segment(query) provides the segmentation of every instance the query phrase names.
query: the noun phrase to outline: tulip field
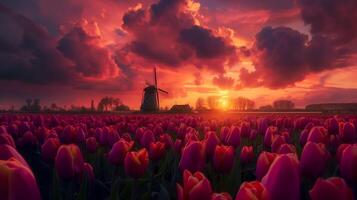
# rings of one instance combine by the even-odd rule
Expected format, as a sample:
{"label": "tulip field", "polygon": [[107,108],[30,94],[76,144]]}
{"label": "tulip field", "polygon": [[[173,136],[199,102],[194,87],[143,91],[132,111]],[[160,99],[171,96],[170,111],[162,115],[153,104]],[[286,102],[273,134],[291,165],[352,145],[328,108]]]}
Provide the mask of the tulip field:
{"label": "tulip field", "polygon": [[146,199],[211,200],[292,200],[305,199],[322,200],[357,199],[357,116],[349,115],[301,114],[271,114],[219,114],[158,114],[154,115],[132,114],[121,115],[107,114],[80,115],[62,114],[0,114],[0,200],[22,200],[53,199],[58,200],[81,199],[119,199],[123,200]]}

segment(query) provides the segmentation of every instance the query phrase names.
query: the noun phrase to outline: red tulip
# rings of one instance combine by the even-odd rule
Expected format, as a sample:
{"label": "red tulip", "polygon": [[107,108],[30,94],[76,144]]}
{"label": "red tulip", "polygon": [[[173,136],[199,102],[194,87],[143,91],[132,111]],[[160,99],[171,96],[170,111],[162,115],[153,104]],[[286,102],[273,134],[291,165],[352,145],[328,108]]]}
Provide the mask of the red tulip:
{"label": "red tulip", "polygon": [[240,162],[243,164],[247,164],[253,162],[254,160],[255,155],[253,150],[253,146],[243,146],[241,151],[240,158]]}
{"label": "red tulip", "polygon": [[53,162],[56,156],[58,148],[60,147],[60,141],[56,138],[50,138],[45,141],[45,142],[41,147],[41,155],[42,159],[49,162]]}
{"label": "red tulip", "polygon": [[215,151],[213,159],[213,165],[216,171],[220,172],[221,173],[229,173],[231,170],[233,166],[234,162],[234,148],[231,146],[217,145],[215,149]]}
{"label": "red tulip", "polygon": [[325,123],[327,127],[328,131],[329,134],[333,134],[334,135],[338,134],[339,130],[339,126],[338,121],[334,118],[330,118],[328,119],[327,119]]}
{"label": "red tulip", "polygon": [[183,177],[183,187],[179,184],[177,184],[177,199],[180,200],[211,200],[212,196],[212,190],[211,185],[209,181],[201,172],[197,172],[192,175],[188,170],[184,170]]}
{"label": "red tulip", "polygon": [[128,142],[123,139],[121,139],[115,143],[112,147],[112,148],[108,154],[108,159],[111,164],[116,165],[122,165],[124,162],[125,157],[127,153],[132,147],[134,143],[133,141],[129,142]]}
{"label": "red tulip", "polygon": [[75,141],[76,135],[76,131],[74,127],[70,125],[69,125],[67,126],[63,129],[62,135],[61,133],[60,135],[60,139],[62,142],[67,144]]}
{"label": "red tulip", "polygon": [[235,200],[269,200],[269,194],[265,186],[258,181],[254,181],[250,182],[245,182],[241,185],[239,190],[236,196]]}
{"label": "red tulip", "polygon": [[312,200],[327,200],[325,199],[334,200],[341,200],[339,199],[348,200],[353,200],[353,193],[351,189],[347,185],[343,179],[338,177],[331,177],[325,180],[318,178],[313,187],[310,191],[309,193]]}
{"label": "red tulip", "polygon": [[256,176],[257,180],[261,180],[265,175],[268,171],[271,165],[278,155],[278,154],[268,152],[262,151],[258,157],[258,158],[256,166]]}
{"label": "red tulip", "polygon": [[215,132],[211,131],[210,131],[206,133],[205,146],[207,155],[209,156],[213,156],[213,155],[215,151],[216,145],[218,145],[220,142]]}
{"label": "red tulip", "polygon": [[321,175],[324,171],[327,165],[327,163],[330,157],[329,153],[326,148],[324,144],[320,143],[307,142],[303,149],[301,156],[300,163],[300,170],[302,175],[307,177],[310,178],[315,178]]}
{"label": "red tulip", "polygon": [[179,166],[180,170],[184,171],[186,169],[192,172],[200,171],[204,166],[205,164],[204,147],[202,143],[198,141],[191,141],[183,148],[182,153],[181,159],[179,163]]}
{"label": "red tulip", "polygon": [[160,135],[159,140],[160,141],[164,143],[165,144],[165,148],[168,149],[172,148],[174,145],[172,138],[169,134],[165,133],[165,134]]}
{"label": "red tulip", "polygon": [[127,153],[125,157],[124,163],[125,171],[126,175],[133,178],[139,178],[143,176],[147,170],[149,163],[149,159],[147,150],[144,148],[137,151],[132,151]]}
{"label": "red tulip", "polygon": [[161,142],[153,142],[151,143],[150,144],[149,153],[150,159],[154,160],[156,161],[161,159],[165,154],[166,153],[165,144]]}
{"label": "red tulip", "polygon": [[237,127],[231,127],[231,129],[227,127],[222,127],[220,131],[220,132],[219,136],[221,141],[226,141],[226,139],[228,136],[229,132],[234,131],[234,132],[238,132],[239,135],[239,128]]}
{"label": "red tulip", "polygon": [[266,132],[264,136],[264,145],[267,147],[271,147],[272,142],[273,138],[273,136],[278,134],[278,130],[277,127],[274,127],[273,126],[269,127],[266,131]]}
{"label": "red tulip", "polygon": [[36,182],[35,178],[31,170],[26,166],[25,166],[19,161],[13,158],[6,160],[0,160],[0,199],[19,200],[27,199],[36,200],[41,200],[39,189]]}
{"label": "red tulip", "polygon": [[341,138],[344,143],[348,143],[351,144],[355,142],[357,137],[357,134],[353,123],[347,122],[346,123],[342,123],[344,124],[340,127],[340,134]]}
{"label": "red tulip", "polygon": [[86,139],[86,149],[88,153],[95,153],[97,151],[98,145],[97,141],[95,137],[90,137]]}
{"label": "red tulip", "polygon": [[81,153],[80,150],[77,145],[73,144],[68,144],[70,145],[61,145],[58,150],[55,159],[55,167],[59,176],[60,177],[66,179],[70,179],[81,174],[83,169],[84,161]]}
{"label": "red tulip", "polygon": [[181,152],[181,151],[183,144],[182,140],[178,139],[176,139],[174,145],[174,149],[176,153],[180,154]]}
{"label": "red tulip", "polygon": [[269,170],[262,180],[262,184],[266,187],[270,195],[270,198],[276,200],[299,200],[300,192],[300,178],[298,166],[299,162],[296,154],[282,154],[277,157],[272,164],[269,169]]}
{"label": "red tulip", "polygon": [[225,193],[225,192],[223,193],[213,193],[212,196],[211,200],[232,200],[232,198],[230,194],[229,193]]}
{"label": "red tulip", "polygon": [[350,145],[343,150],[340,162],[340,172],[343,178],[344,178],[348,181],[355,183],[357,183],[357,144],[352,144],[354,145]]}

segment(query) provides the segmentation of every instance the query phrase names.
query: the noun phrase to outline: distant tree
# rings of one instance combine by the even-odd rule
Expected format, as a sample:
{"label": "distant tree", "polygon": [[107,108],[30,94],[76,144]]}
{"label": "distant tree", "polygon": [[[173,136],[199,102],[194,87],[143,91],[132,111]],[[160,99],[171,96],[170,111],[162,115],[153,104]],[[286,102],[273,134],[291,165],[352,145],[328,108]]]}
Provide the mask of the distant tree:
{"label": "distant tree", "polygon": [[217,110],[219,107],[219,97],[217,96],[209,96],[207,99],[207,103],[210,109],[213,110]]}
{"label": "distant tree", "polygon": [[206,103],[204,98],[200,97],[198,99],[197,97],[196,104],[196,110],[206,110],[207,108],[206,107]]}
{"label": "distant tree", "polygon": [[255,102],[247,98],[243,97],[239,97],[237,98],[232,100],[232,107],[234,110],[238,110],[241,111],[254,109],[255,103]]}
{"label": "distant tree", "polygon": [[26,105],[23,105],[20,109],[20,111],[27,112],[40,112],[41,110],[40,100],[39,99],[35,99],[33,100],[29,98],[24,101],[26,101]]}
{"label": "distant tree", "polygon": [[26,98],[27,110],[30,110],[31,105],[32,101],[32,99],[28,98],[27,100]]}
{"label": "distant tree", "polygon": [[107,112],[110,111],[114,111],[118,109],[116,108],[123,109],[127,109],[122,106],[125,106],[119,98],[109,97],[108,96],[101,99],[98,105],[98,111],[103,111]]}
{"label": "distant tree", "polygon": [[274,109],[279,110],[289,110],[293,109],[295,105],[294,104],[292,101],[288,100],[277,100],[273,102],[273,105]]}
{"label": "distant tree", "polygon": [[269,111],[273,110],[273,106],[269,105],[267,105],[259,107],[259,110],[264,111]]}

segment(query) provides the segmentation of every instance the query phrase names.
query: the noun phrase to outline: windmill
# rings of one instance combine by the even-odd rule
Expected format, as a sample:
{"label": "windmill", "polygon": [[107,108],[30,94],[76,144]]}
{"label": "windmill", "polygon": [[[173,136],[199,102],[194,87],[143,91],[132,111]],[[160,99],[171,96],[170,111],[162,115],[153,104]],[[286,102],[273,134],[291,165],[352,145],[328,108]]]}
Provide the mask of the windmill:
{"label": "windmill", "polygon": [[159,92],[161,92],[167,94],[168,94],[168,92],[159,88],[158,87],[157,78],[156,67],[154,67],[154,84],[152,84],[148,82],[146,82],[146,86],[143,91],[143,95],[140,110],[143,112],[154,112],[159,111],[160,105],[159,96]]}

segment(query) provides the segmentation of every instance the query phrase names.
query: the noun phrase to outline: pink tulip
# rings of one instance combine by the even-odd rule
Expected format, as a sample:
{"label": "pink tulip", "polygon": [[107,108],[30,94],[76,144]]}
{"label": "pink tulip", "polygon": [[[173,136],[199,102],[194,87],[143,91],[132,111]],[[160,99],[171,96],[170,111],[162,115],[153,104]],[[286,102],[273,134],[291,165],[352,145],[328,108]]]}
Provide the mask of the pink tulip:
{"label": "pink tulip", "polygon": [[299,162],[297,156],[294,154],[281,154],[274,160],[267,173],[262,179],[262,183],[266,188],[270,194],[270,198],[276,200],[299,200],[300,192],[300,178],[298,166],[299,166]]}
{"label": "pink tulip", "polygon": [[217,146],[220,142],[215,132],[211,131],[210,131],[206,133],[206,137],[205,142],[206,152],[209,157],[212,156],[213,156],[216,146],[216,144]]}
{"label": "pink tulip", "polygon": [[229,193],[225,193],[225,192],[223,193],[213,193],[212,196],[211,200],[232,200],[232,198],[230,194]]}
{"label": "pink tulip", "polygon": [[6,160],[0,160],[0,186],[1,184],[0,193],[0,199],[19,200],[27,199],[36,200],[41,200],[39,189],[36,182],[35,178],[31,170],[26,166],[25,166],[19,161],[13,158]]}
{"label": "pink tulip", "polygon": [[237,148],[240,144],[240,131],[238,127],[231,127],[231,129],[230,131],[227,135],[225,140],[225,144],[232,146],[235,148]]}
{"label": "pink tulip", "polygon": [[90,137],[86,139],[86,149],[88,153],[92,153],[92,154],[96,152],[98,147],[98,145],[97,141],[95,137]]}
{"label": "pink tulip", "polygon": [[90,163],[85,162],[83,166],[83,172],[86,177],[87,177],[90,182],[94,181],[95,177],[94,173],[93,168]]}
{"label": "pink tulip", "polygon": [[336,153],[336,159],[339,163],[340,162],[342,155],[343,151],[349,146],[351,145],[349,144],[343,144],[339,145],[339,146]]}
{"label": "pink tulip", "polygon": [[262,151],[258,157],[258,158],[256,166],[256,176],[257,180],[261,180],[265,175],[268,171],[271,165],[278,155],[278,154],[268,152]]}
{"label": "pink tulip", "polygon": [[108,159],[111,164],[116,165],[122,165],[124,162],[125,157],[127,153],[132,147],[134,143],[133,141],[129,142],[128,142],[123,139],[121,139],[115,143],[112,147],[112,148],[108,154]]}
{"label": "pink tulip", "polygon": [[142,177],[146,173],[149,163],[149,159],[147,150],[144,148],[137,151],[132,151],[127,153],[125,157],[124,163],[124,167],[126,175],[128,176],[136,179]]}
{"label": "pink tulip", "polygon": [[204,147],[204,146],[201,142],[197,141],[191,141],[183,148],[180,163],[179,161],[179,166],[180,170],[184,171],[186,169],[192,172],[194,172],[202,170],[205,164]]}
{"label": "pink tulip", "polygon": [[70,145],[61,145],[58,150],[55,159],[55,167],[58,174],[60,178],[66,179],[70,179],[81,174],[83,169],[84,161],[81,153],[80,150],[77,145],[73,144],[68,144]]}
{"label": "pink tulip", "polygon": [[50,138],[45,141],[45,142],[41,147],[41,155],[42,159],[49,162],[53,162],[56,156],[58,148],[60,147],[60,141],[56,138]]}
{"label": "pink tulip", "polygon": [[300,163],[300,170],[302,175],[307,177],[310,178],[315,178],[321,175],[324,171],[327,165],[327,163],[330,157],[329,153],[326,148],[324,144],[320,143],[307,142],[303,149],[301,156]]}
{"label": "pink tulip", "polygon": [[310,130],[309,135],[307,139],[307,142],[322,143],[327,144],[329,138],[328,138],[326,129],[322,127],[316,126]]}
{"label": "pink tulip", "polygon": [[151,144],[150,142],[149,155],[150,159],[153,160],[157,161],[161,159],[165,154],[166,153],[165,144],[161,142],[152,142]]}
{"label": "pink tulip", "polygon": [[24,165],[25,167],[30,168],[28,164],[24,158],[20,155],[16,149],[9,145],[4,144],[0,144],[0,160],[7,160],[13,157]]}
{"label": "pink tulip", "polygon": [[271,146],[271,151],[275,153],[278,151],[281,145],[286,143],[285,140],[285,138],[284,137],[279,135],[275,135],[274,137],[273,135],[273,138]]}
{"label": "pink tulip", "polygon": [[150,143],[155,141],[154,133],[152,131],[148,130],[146,130],[142,136],[140,140],[140,142],[141,146],[146,147],[144,148],[149,149],[150,147]]}
{"label": "pink tulip", "polygon": [[235,200],[270,200],[268,191],[267,190],[263,184],[258,181],[253,181],[251,182],[245,182],[241,185],[239,190],[236,196]]}
{"label": "pink tulip", "polygon": [[12,147],[16,148],[15,143],[12,136],[10,134],[4,133],[2,134],[0,134],[0,144],[6,144],[12,146]]}
{"label": "pink tulip", "polygon": [[274,127],[273,126],[269,127],[266,131],[266,132],[264,136],[264,143],[265,147],[271,147],[272,142],[273,138],[273,136],[278,134],[278,130],[277,127]]}
{"label": "pink tulip", "polygon": [[340,134],[341,138],[344,143],[348,143],[351,144],[355,142],[357,138],[357,134],[353,123],[347,122],[346,123],[342,123],[344,124],[340,127]]}
{"label": "pink tulip", "polygon": [[297,150],[296,152],[296,147],[292,144],[282,144],[279,149],[277,153],[280,154],[295,153],[296,155]]}
{"label": "pink tulip", "polygon": [[348,186],[342,178],[336,177],[331,177],[325,180],[318,178],[313,187],[310,191],[309,193],[312,200],[327,200],[325,199],[334,200],[338,200],[342,199],[347,200],[353,200],[353,194],[352,190]]}
{"label": "pink tulip", "polygon": [[180,200],[211,200],[212,196],[212,189],[211,185],[209,181],[201,172],[197,172],[193,174],[187,170],[184,170],[183,177],[183,187],[179,184],[177,184],[177,199]]}
{"label": "pink tulip", "polygon": [[233,166],[234,162],[234,148],[231,146],[217,145],[215,149],[215,151],[213,159],[213,165],[215,170],[221,173],[229,173],[231,170]]}
{"label": "pink tulip", "polygon": [[254,161],[255,155],[253,150],[253,146],[243,146],[241,152],[240,157],[240,161],[242,164],[246,164],[250,163]]}
{"label": "pink tulip", "polygon": [[352,182],[356,184],[357,182],[357,144],[352,144],[354,145],[350,145],[343,150],[340,162],[340,172],[343,178],[344,178],[348,181]]}

